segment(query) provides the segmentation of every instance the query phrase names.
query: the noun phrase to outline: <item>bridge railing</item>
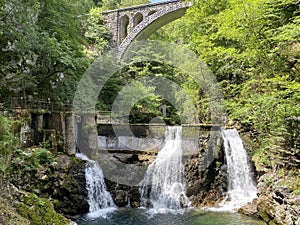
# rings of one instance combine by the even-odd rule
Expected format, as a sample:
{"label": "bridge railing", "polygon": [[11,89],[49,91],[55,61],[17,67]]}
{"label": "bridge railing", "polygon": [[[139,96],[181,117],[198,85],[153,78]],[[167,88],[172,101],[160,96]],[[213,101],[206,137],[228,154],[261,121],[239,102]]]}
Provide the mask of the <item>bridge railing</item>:
{"label": "bridge railing", "polygon": [[27,99],[15,97],[11,98],[6,102],[2,104],[2,110],[9,110],[7,111],[14,110],[22,109],[35,110],[46,110],[44,111],[54,112],[67,111],[71,110],[72,106],[70,103],[65,103],[51,102],[51,100],[50,99],[46,100],[39,100]]}
{"label": "bridge railing", "polygon": [[[47,113],[56,112],[68,112],[72,111],[72,104],[69,103],[53,102],[52,103],[50,99],[46,100],[37,100],[20,98],[16,97],[11,97],[7,102],[1,103],[0,104],[0,111],[8,111],[27,110],[43,112]],[[108,123],[113,121],[115,122],[119,122],[123,120],[123,118],[128,117],[128,115],[118,115],[114,114],[110,111],[99,111],[97,110],[92,112],[88,111],[86,113],[91,113],[97,115],[97,120],[99,123],[108,122]]]}

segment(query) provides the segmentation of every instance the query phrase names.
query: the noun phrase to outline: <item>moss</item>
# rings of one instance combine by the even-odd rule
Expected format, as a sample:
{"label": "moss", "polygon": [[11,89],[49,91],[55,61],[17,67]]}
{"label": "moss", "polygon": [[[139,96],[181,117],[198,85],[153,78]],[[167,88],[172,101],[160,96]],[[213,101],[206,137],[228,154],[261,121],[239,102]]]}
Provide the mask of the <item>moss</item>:
{"label": "moss", "polygon": [[62,225],[69,224],[72,222],[56,212],[55,211],[53,205],[48,199],[40,198],[33,194],[26,194],[21,198],[21,202],[15,204],[18,213],[25,218],[27,218],[30,222],[30,224],[34,225],[49,224]]}
{"label": "moss", "polygon": [[0,200],[0,209],[1,207],[0,214],[0,224],[15,225],[28,225],[29,223],[29,221],[17,213],[11,206],[6,203],[1,199]]}
{"label": "moss", "polygon": [[71,159],[71,163],[74,168],[80,168],[86,163],[82,160],[80,160],[74,156],[71,156],[70,159]]}
{"label": "moss", "polygon": [[289,189],[295,194],[299,194],[300,192],[300,172],[292,169],[290,170],[281,169],[276,172],[277,178],[277,185],[281,186],[285,186]]}

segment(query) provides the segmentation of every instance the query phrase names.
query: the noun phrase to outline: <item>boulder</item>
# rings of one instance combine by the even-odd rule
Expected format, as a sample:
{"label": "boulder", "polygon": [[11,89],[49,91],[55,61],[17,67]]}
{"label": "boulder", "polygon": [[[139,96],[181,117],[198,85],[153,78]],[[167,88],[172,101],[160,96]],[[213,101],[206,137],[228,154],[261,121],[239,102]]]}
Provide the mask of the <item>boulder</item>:
{"label": "boulder", "polygon": [[113,199],[114,203],[118,206],[120,207],[124,207],[128,205],[128,192],[124,190],[116,190],[111,192]]}
{"label": "boulder", "polygon": [[248,203],[248,204],[242,207],[238,210],[238,212],[244,215],[250,216],[254,217],[259,218],[257,207],[257,199],[254,199],[252,203]]}
{"label": "boulder", "polygon": [[287,187],[274,184],[273,188],[272,188],[271,192],[260,192],[259,197],[257,201],[257,206],[258,214],[265,222],[269,224],[288,225],[296,225],[300,224],[299,216],[300,214],[300,195],[293,194]]}

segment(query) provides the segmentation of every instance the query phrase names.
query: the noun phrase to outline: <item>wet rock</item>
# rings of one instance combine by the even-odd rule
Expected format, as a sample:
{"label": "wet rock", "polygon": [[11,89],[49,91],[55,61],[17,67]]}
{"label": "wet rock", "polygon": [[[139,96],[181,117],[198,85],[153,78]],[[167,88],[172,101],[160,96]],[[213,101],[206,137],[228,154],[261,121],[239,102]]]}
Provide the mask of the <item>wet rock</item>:
{"label": "wet rock", "polygon": [[279,203],[279,204],[283,204],[284,200],[284,199],[288,198],[288,196],[290,192],[287,187],[281,187],[275,186],[275,188],[273,190],[273,199]]}
{"label": "wet rock", "polygon": [[55,209],[64,214],[70,216],[87,213],[89,209],[89,206],[87,200],[87,193],[86,188],[85,173],[84,168],[85,162],[77,159],[68,157],[66,160],[66,156],[62,156],[60,160],[65,160],[65,166],[60,166],[60,170],[53,174],[52,178],[53,180],[54,188],[53,193],[51,197],[54,199],[55,205]]}
{"label": "wet rock", "polygon": [[242,207],[238,210],[239,213],[249,216],[256,217],[258,218],[259,217],[257,207],[257,200],[256,198],[253,202],[246,205]]}
{"label": "wet rock", "polygon": [[133,188],[129,193],[130,206],[134,208],[136,208],[140,207],[140,198],[141,198],[138,188]]}
{"label": "wet rock", "polygon": [[112,191],[111,193],[115,204],[120,207],[124,207],[128,205],[128,192],[124,190],[114,190],[116,191]]}
{"label": "wet rock", "polygon": [[191,159],[187,161],[185,167],[186,189],[186,193],[192,202],[193,206],[201,207],[206,206],[213,206],[222,200],[223,196],[222,193],[226,191],[227,179],[226,167],[224,165],[224,156],[222,147],[222,143],[220,140],[220,133],[216,131],[211,133],[212,137],[206,137],[206,141],[202,140],[202,143],[206,143],[208,138],[210,141],[199,155],[194,155]]}
{"label": "wet rock", "polygon": [[131,207],[135,208],[140,207],[140,203],[141,199],[138,187],[133,185],[132,186],[124,184],[120,184],[106,178],[105,181],[107,188],[107,189],[111,194],[113,200],[117,206],[122,207],[130,205]]}
{"label": "wet rock", "polygon": [[270,221],[272,221],[274,217],[274,213],[272,209],[272,202],[265,196],[263,196],[259,198],[257,204],[258,214],[266,223],[270,224]]}

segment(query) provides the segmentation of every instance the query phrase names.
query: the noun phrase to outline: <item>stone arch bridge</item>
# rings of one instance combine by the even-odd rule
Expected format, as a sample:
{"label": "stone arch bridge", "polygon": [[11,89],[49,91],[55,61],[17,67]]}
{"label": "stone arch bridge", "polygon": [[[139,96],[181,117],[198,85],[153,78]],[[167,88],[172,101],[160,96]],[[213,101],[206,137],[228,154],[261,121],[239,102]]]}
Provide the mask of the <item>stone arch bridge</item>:
{"label": "stone arch bridge", "polygon": [[187,8],[191,6],[190,2],[179,1],[178,0],[174,0],[170,1],[157,3],[147,4],[126,8],[102,12],[107,22],[108,27],[112,33],[111,46],[113,47],[117,47],[119,55],[122,56],[130,45],[134,40],[143,40],[147,39],[150,35],[160,28],[166,24],[175,20],[181,17],[185,14]]}

